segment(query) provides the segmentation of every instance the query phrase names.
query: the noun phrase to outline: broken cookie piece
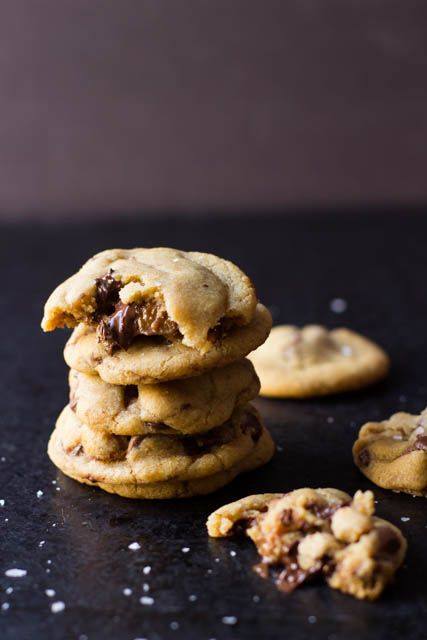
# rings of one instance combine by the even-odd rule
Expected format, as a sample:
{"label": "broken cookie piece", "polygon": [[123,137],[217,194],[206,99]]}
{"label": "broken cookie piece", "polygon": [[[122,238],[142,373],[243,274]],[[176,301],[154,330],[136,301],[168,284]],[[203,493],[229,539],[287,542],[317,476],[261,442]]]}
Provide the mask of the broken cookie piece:
{"label": "broken cookie piece", "polygon": [[368,422],[361,429],[357,439],[353,446],[353,460],[363,474],[380,487],[409,493],[415,495],[427,497],[427,408],[418,415],[401,412],[394,414],[387,420],[380,422]]}
{"label": "broken cookie piece", "polygon": [[46,303],[42,327],[46,332],[61,327],[74,327],[81,323],[95,327],[99,340],[109,353],[122,349],[127,349],[140,336],[157,336],[172,342],[178,341],[203,353],[208,351],[232,329],[249,324],[253,318],[257,301],[254,288],[248,277],[233,263],[209,254],[180,251],[166,248],[142,249],[114,249],[105,251],[94,256],[74,275],[57,287]]}
{"label": "broken cookie piece", "polygon": [[406,540],[398,529],[390,523],[374,516],[374,498],[372,492],[357,492],[353,499],[346,493],[333,489],[314,489],[304,488],[284,494],[264,494],[251,496],[224,506],[210,515],[207,522],[208,534],[214,537],[221,537],[243,532],[253,540],[262,559],[261,563],[255,567],[256,571],[265,577],[272,575],[279,590],[290,592],[300,585],[316,577],[324,577],[330,586],[360,599],[377,599],[404,560],[407,546]]}

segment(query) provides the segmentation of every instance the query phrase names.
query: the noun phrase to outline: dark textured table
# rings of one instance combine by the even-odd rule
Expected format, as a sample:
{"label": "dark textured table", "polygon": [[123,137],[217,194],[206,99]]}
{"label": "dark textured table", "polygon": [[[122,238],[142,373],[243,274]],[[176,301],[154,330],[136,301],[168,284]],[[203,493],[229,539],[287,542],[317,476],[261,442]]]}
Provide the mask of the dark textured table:
{"label": "dark textured table", "polygon": [[[425,499],[376,489],[352,466],[351,446],[361,422],[384,418],[396,410],[420,411],[426,403],[426,256],[427,218],[379,214],[374,216],[276,217],[214,221],[192,219],[50,226],[0,226],[2,338],[0,342],[1,422],[0,471],[0,640],[93,640],[146,638],[150,640],[306,639],[333,640],[426,639],[427,612],[425,591],[427,516]],[[254,278],[261,299],[272,308],[275,320],[295,323],[318,322],[332,326],[345,325],[369,335],[387,348],[394,364],[388,380],[366,391],[327,399],[300,402],[258,400],[258,405],[280,448],[268,466],[238,479],[214,495],[178,501],[152,502],[126,500],[77,483],[59,473],[45,456],[46,444],[57,414],[67,400],[67,372],[61,354],[66,332],[43,335],[39,328],[43,302],[52,288],[97,250],[113,246],[166,245],[210,251],[234,260]],[[250,570],[257,556],[250,541],[244,539],[208,540],[204,524],[208,514],[222,504],[254,492],[284,491],[303,486],[334,486],[353,493],[358,488],[374,488],[380,515],[400,525],[409,542],[409,554],[396,582],[377,603],[360,602],[317,583],[285,596]],[[329,305],[333,298],[344,298],[349,306],[343,314],[334,313]],[[13,567],[27,571],[24,577],[7,577],[4,573]],[[152,606],[140,604],[138,599],[144,594],[155,598]],[[51,613],[51,602],[65,602],[65,610]],[[235,626],[224,625],[223,616],[237,616]],[[132,541],[141,544],[138,552],[127,549]]]}

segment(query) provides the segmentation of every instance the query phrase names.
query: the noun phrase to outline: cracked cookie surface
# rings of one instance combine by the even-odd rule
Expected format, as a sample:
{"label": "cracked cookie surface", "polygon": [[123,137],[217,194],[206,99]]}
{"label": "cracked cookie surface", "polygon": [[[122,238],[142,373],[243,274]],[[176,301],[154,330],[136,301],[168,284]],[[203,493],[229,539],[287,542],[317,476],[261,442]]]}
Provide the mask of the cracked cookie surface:
{"label": "cracked cookie surface", "polygon": [[413,495],[427,496],[427,409],[417,415],[401,412],[394,414],[387,420],[380,422],[368,422],[361,429],[353,446],[353,460],[363,474],[380,487],[409,493]]}
{"label": "cracked cookie surface", "polygon": [[243,405],[257,396],[259,389],[259,382],[251,362],[245,358],[222,368],[213,369],[200,376],[156,384],[147,384],[123,386],[107,384],[97,375],[90,375],[71,370],[69,375],[70,391],[70,403],[80,421],[93,428],[107,431],[119,435],[142,435],[153,432],[160,422],[163,433],[166,426],[183,433],[200,433],[211,429],[229,419],[235,408]]}
{"label": "cracked cookie surface", "polygon": [[261,382],[261,396],[300,398],[326,395],[358,389],[378,381],[387,374],[389,367],[389,358],[379,346],[357,333],[347,329],[342,328],[329,331],[324,327],[316,325],[308,325],[302,328],[289,325],[280,325],[273,328],[265,343],[249,356],[255,367]]}
{"label": "cracked cookie surface", "polygon": [[117,350],[128,349],[137,336],[160,336],[204,353],[213,348],[217,339],[225,335],[229,329],[248,324],[253,319],[256,305],[256,296],[254,288],[248,277],[234,264],[210,254],[180,251],[166,248],[113,249],[101,252],[87,261],[79,271],[57,287],[46,302],[42,326],[46,332],[61,327],[76,327],[80,322],[96,327],[98,340],[105,350],[111,353]]}
{"label": "cracked cookie surface", "polygon": [[72,368],[87,374],[97,373],[104,381],[111,384],[128,385],[148,384],[198,375],[212,368],[224,366],[244,357],[263,342],[267,337],[271,328],[271,314],[262,304],[258,304],[254,317],[249,324],[230,330],[226,335],[216,342],[210,350],[204,353],[186,346],[180,342],[167,343],[154,338],[148,338],[140,342],[136,341],[128,350],[120,350],[111,355],[106,352],[98,342],[95,331],[83,323],[75,329],[65,347],[64,356],[68,365]]}
{"label": "cracked cookie surface", "polygon": [[222,507],[209,516],[207,523],[209,535],[216,537],[228,536],[242,531],[253,540],[263,561],[255,569],[265,577],[272,574],[279,589],[288,592],[316,577],[324,577],[330,586],[360,599],[376,599],[391,580],[405,557],[407,543],[400,530],[390,523],[374,515],[374,500],[372,492],[357,492],[353,499],[347,494],[335,489],[315,489],[305,488],[282,494],[263,494],[251,496]]}

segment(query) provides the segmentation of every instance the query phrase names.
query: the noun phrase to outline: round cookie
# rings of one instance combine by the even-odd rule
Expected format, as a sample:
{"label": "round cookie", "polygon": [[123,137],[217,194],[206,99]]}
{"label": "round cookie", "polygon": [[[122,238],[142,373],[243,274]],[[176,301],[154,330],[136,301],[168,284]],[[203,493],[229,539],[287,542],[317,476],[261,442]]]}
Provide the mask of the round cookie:
{"label": "round cookie", "polygon": [[98,342],[95,331],[86,325],[81,324],[74,331],[65,347],[64,356],[67,363],[70,367],[86,374],[97,373],[107,383],[121,385],[149,384],[181,378],[196,376],[214,367],[220,367],[242,358],[261,344],[267,337],[271,328],[271,314],[262,304],[258,304],[253,320],[249,324],[231,330],[208,351],[204,353],[186,346],[180,342],[167,343],[147,338],[135,343],[127,350],[120,350],[109,356]]}
{"label": "round cookie", "polygon": [[273,397],[305,398],[331,394],[359,389],[378,381],[386,375],[390,365],[388,356],[381,348],[366,338],[350,330],[342,328],[329,331],[322,326],[308,325],[302,329],[289,325],[280,325],[273,328],[266,342],[249,356],[261,380],[261,396]]}
{"label": "round cookie", "polygon": [[109,351],[129,347],[135,337],[139,335],[149,335],[163,336],[168,339],[199,350],[203,353],[213,349],[217,335],[221,335],[231,327],[247,325],[253,318],[256,305],[256,296],[254,288],[247,276],[234,264],[213,255],[196,252],[187,252],[166,248],[113,249],[101,252],[86,262],[79,271],[57,287],[46,303],[41,327],[47,332],[59,327],[76,327],[80,322],[97,326],[99,339]]}
{"label": "round cookie", "polygon": [[401,491],[420,496],[427,496],[427,408],[419,416],[401,412],[392,415],[389,420],[381,422],[368,422],[361,429],[357,439],[353,446],[353,458],[356,465],[364,475],[377,485],[383,488]]}
{"label": "round cookie", "polygon": [[49,441],[48,452],[52,462],[68,476],[82,483],[97,486],[106,491],[130,498],[161,499],[180,498],[213,492],[229,483],[239,474],[256,468],[268,462],[274,453],[274,444],[267,430],[263,427],[261,435],[250,452],[233,466],[228,469],[212,474],[184,480],[169,480],[156,482],[140,483],[133,479],[129,482],[125,483],[102,481],[88,472],[89,458],[82,452],[73,454],[65,452],[62,442],[60,430],[56,427]]}
{"label": "round cookie", "polygon": [[257,569],[265,577],[272,573],[279,589],[287,593],[315,576],[323,576],[330,586],[361,599],[376,599],[391,580],[405,557],[407,543],[400,530],[390,523],[374,516],[375,507],[373,493],[357,491],[353,499],[346,493],[333,489],[316,489],[304,488],[284,494],[265,494],[251,496],[225,506],[210,515],[207,522],[209,536],[219,537],[245,531],[255,544],[263,562]]}
{"label": "round cookie", "polygon": [[245,359],[220,368],[213,369],[200,376],[150,385],[128,386],[112,385],[105,382],[97,375],[87,375],[71,369],[69,374],[70,392],[70,403],[80,421],[91,427],[119,435],[141,435],[152,432],[160,424],[162,429],[166,426],[184,433],[198,433],[207,431],[228,420],[236,407],[241,406],[256,397],[259,391],[259,382],[251,362]]}
{"label": "round cookie", "polygon": [[214,474],[228,469],[237,464],[252,451],[262,434],[263,429],[259,416],[253,407],[247,406],[236,410],[228,422],[204,434],[179,437],[175,435],[151,434],[144,436],[125,437],[97,432],[80,423],[73,411],[67,405],[58,419],[55,431],[69,460],[71,465],[78,459],[79,468],[96,481],[109,484],[150,483],[171,480],[187,480]]}

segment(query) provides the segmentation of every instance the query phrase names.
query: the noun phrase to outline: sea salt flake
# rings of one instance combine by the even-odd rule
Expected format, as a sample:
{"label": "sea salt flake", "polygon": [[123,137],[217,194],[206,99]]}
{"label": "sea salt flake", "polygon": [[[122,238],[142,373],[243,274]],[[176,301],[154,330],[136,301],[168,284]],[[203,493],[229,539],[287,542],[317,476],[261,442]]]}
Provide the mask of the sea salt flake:
{"label": "sea salt flake", "polygon": [[308,618],[308,622],[311,624],[313,624],[317,622],[317,617],[313,615],[310,615]]}
{"label": "sea salt flake", "polygon": [[53,589],[46,589],[45,592],[46,596],[50,598],[55,596],[56,594],[55,590]]}
{"label": "sea salt flake", "polygon": [[230,550],[230,556],[234,557],[235,556],[237,555],[236,551],[232,550]]}
{"label": "sea salt flake", "polygon": [[222,623],[226,625],[233,625],[237,624],[238,620],[236,616],[226,616],[222,617]]}
{"label": "sea salt flake", "polygon": [[0,499],[0,507],[3,507],[5,505],[5,501],[4,499]]}
{"label": "sea salt flake", "polygon": [[180,550],[184,553],[188,553],[190,550],[190,548],[188,547],[184,547]]}
{"label": "sea salt flake", "polygon": [[191,594],[188,598],[188,599],[190,602],[194,602],[197,601],[197,595],[193,594]]}
{"label": "sea salt flake", "polygon": [[327,419],[327,422],[330,424],[334,423],[334,418],[333,416],[329,416]]}
{"label": "sea salt flake", "polygon": [[135,551],[140,549],[141,547],[139,543],[137,542],[132,542],[134,543],[130,543],[128,546],[129,549]]}
{"label": "sea salt flake", "polygon": [[4,602],[3,604],[2,602],[1,609],[4,611],[8,610],[10,606],[10,604],[6,602]]}
{"label": "sea salt flake", "polygon": [[57,613],[63,611],[65,608],[65,603],[62,601],[57,601],[51,604],[51,612],[53,613]]}
{"label": "sea salt flake", "polygon": [[150,606],[154,604],[154,598],[150,596],[142,596],[140,599],[140,603],[143,605]]}
{"label": "sea salt flake", "polygon": [[45,543],[45,540],[41,540],[38,545],[39,547],[43,547]]}
{"label": "sea salt flake", "polygon": [[172,621],[170,624],[170,628],[171,630],[175,630],[179,629],[179,623],[176,621]]}
{"label": "sea salt flake", "polygon": [[5,593],[9,595],[13,592],[13,588],[12,587],[8,587],[7,589],[6,587]]}
{"label": "sea salt flake", "polygon": [[130,588],[124,588],[123,590],[123,594],[126,596],[128,596],[132,595],[132,589]]}
{"label": "sea salt flake", "polygon": [[13,577],[17,578],[26,576],[27,574],[27,570],[17,568],[13,568],[5,571],[5,575],[8,577]]}
{"label": "sea salt flake", "polygon": [[402,522],[406,522],[410,521],[410,517],[403,516],[402,518],[401,516],[401,520]]}
{"label": "sea salt flake", "polygon": [[342,313],[346,311],[348,306],[346,300],[341,298],[335,298],[330,301],[330,309],[335,313]]}
{"label": "sea salt flake", "polygon": [[39,490],[36,493],[37,498],[41,498],[43,495],[43,491]]}
{"label": "sea salt flake", "polygon": [[260,602],[260,596],[258,595],[254,595],[252,598],[253,602],[257,603]]}
{"label": "sea salt flake", "polygon": [[150,574],[151,570],[151,566],[145,566],[143,569],[143,574],[146,575]]}
{"label": "sea salt flake", "polygon": [[148,583],[144,583],[143,586],[143,591],[145,592],[149,592],[150,590],[150,585]]}

